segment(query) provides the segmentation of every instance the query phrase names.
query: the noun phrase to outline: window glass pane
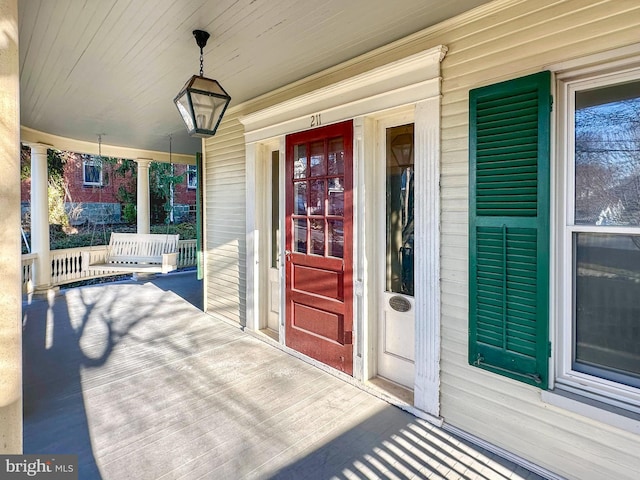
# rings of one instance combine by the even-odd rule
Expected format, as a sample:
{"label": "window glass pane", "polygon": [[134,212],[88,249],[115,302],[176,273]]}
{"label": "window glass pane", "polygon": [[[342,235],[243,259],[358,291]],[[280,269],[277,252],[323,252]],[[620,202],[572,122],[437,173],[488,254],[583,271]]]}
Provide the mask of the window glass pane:
{"label": "window glass pane", "polygon": [[325,234],[324,229],[325,223],[323,219],[310,219],[311,241],[311,249],[310,253],[317,255],[325,256]]}
{"label": "window glass pane", "polygon": [[272,151],[271,168],[271,187],[272,192],[271,199],[271,268],[277,268],[277,262],[279,254],[279,188],[279,151]]}
{"label": "window glass pane", "polygon": [[307,199],[307,184],[306,180],[301,182],[294,182],[293,186],[294,188],[294,197],[295,201],[294,206],[294,214],[299,215],[306,215]]}
{"label": "window glass pane", "polygon": [[414,239],[414,179],[413,156],[413,124],[387,129],[386,188],[386,256],[387,265],[386,286],[388,292],[400,293],[412,296],[414,291],[413,255]]}
{"label": "window glass pane", "polygon": [[311,159],[310,166],[310,176],[321,176],[326,175],[326,167],[324,149],[324,142],[322,141],[311,143],[310,148],[310,155]]}
{"label": "window glass pane", "polygon": [[188,165],[187,168],[187,184],[188,188],[196,188],[197,186],[197,166],[195,165]]}
{"label": "window glass pane", "polygon": [[342,175],[344,172],[344,151],[343,140],[342,136],[337,138],[331,139],[329,141],[328,164],[328,169],[329,175]]}
{"label": "window glass pane", "polygon": [[84,182],[91,184],[101,184],[101,175],[99,162],[90,161],[86,161],[84,165]]}
{"label": "window glass pane", "polygon": [[307,166],[306,149],[306,145],[303,144],[299,145],[294,145],[294,171],[293,178],[305,178],[307,175]]}
{"label": "window glass pane", "polygon": [[300,253],[307,254],[307,223],[306,219],[295,219],[294,222],[294,247],[295,251]]}
{"label": "window glass pane", "polygon": [[324,209],[325,191],[325,180],[316,180],[310,182],[311,186],[310,199],[309,211],[309,215],[324,215],[325,207]]}
{"label": "window glass pane", "polygon": [[342,258],[344,249],[344,239],[343,220],[328,220],[328,255],[334,257]]}
{"label": "window glass pane", "polygon": [[640,291],[640,236],[611,234],[577,233],[574,237],[575,292],[574,305],[575,318],[574,369],[631,385],[640,386],[640,302],[638,298]]}
{"label": "window glass pane", "polygon": [[329,178],[328,193],[328,214],[331,215],[344,216],[344,187],[341,178]]}
{"label": "window glass pane", "polygon": [[640,225],[640,124],[638,120],[640,109],[640,81],[632,82],[577,92],[575,99],[575,223],[595,225]]}

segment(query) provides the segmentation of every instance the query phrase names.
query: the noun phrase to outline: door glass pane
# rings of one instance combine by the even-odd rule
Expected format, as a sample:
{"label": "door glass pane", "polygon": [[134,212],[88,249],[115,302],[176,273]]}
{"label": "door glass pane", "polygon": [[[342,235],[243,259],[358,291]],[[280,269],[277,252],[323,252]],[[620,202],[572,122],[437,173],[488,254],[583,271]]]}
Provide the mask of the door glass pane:
{"label": "door glass pane", "polygon": [[341,178],[331,178],[328,182],[328,214],[333,215],[344,216],[344,187]]}
{"label": "door glass pane", "polygon": [[305,178],[307,175],[307,168],[306,147],[305,143],[300,145],[294,145],[294,171],[293,178]]}
{"label": "door glass pane", "polygon": [[325,223],[323,219],[310,219],[311,241],[311,249],[310,253],[317,255],[325,255],[325,233],[324,229]]}
{"label": "door glass pane", "polygon": [[339,136],[338,138],[330,139],[328,143],[329,147],[328,156],[328,171],[329,175],[342,175],[344,172],[344,153],[343,138]]}
{"label": "door glass pane", "polygon": [[387,153],[386,158],[386,291],[413,296],[414,290],[413,250],[414,244],[414,191],[413,124],[388,128],[386,134]]}
{"label": "door glass pane", "polygon": [[640,281],[640,236],[588,233],[576,233],[574,237],[575,292],[574,297],[575,308],[574,369],[638,387],[640,387],[640,302],[638,296]]}
{"label": "door glass pane", "polygon": [[325,209],[324,207],[325,203],[325,180],[315,180],[310,182],[311,186],[310,199],[309,211],[309,215],[324,215]]}
{"label": "door glass pane", "polygon": [[297,219],[293,221],[294,229],[294,248],[296,252],[306,254],[307,252],[307,223],[306,219]]}
{"label": "door glass pane", "polygon": [[322,176],[326,175],[326,166],[324,148],[324,142],[322,141],[311,143],[310,148],[311,163],[310,167],[310,176]]}
{"label": "door glass pane", "polygon": [[344,249],[344,239],[343,220],[328,220],[328,255],[334,257],[342,258]]}
{"label": "door glass pane", "polygon": [[299,215],[306,215],[307,201],[307,181],[302,181],[300,182],[294,182],[294,214]]}
{"label": "door glass pane", "polygon": [[638,112],[640,112],[640,81],[632,82],[577,92],[575,98],[575,223],[581,225],[640,225],[640,131],[638,124]]}

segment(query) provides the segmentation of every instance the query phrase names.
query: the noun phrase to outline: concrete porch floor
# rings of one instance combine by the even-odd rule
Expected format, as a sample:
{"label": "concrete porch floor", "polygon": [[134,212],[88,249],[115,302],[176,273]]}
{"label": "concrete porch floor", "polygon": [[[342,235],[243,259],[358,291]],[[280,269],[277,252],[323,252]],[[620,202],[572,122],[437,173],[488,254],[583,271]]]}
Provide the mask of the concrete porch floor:
{"label": "concrete porch floor", "polygon": [[305,479],[355,479],[374,478],[407,479],[541,479],[538,475],[468,443],[258,339],[199,310],[201,287],[193,271],[161,276],[146,282],[121,282],[64,290],[50,300],[36,300],[23,306],[24,406],[24,453],[75,454],[79,455],[79,479]]}

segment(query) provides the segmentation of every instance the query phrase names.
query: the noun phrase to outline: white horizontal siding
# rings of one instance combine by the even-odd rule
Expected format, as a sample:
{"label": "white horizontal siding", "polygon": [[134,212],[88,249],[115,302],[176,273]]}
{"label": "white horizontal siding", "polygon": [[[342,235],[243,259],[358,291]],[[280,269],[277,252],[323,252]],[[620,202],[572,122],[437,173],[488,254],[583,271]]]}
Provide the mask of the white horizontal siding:
{"label": "white horizontal siding", "polygon": [[453,26],[430,39],[434,44],[443,43],[450,48],[443,64],[442,131],[442,248],[441,252],[442,278],[442,318],[441,411],[446,422],[568,478],[583,479],[636,478],[640,469],[640,438],[573,413],[542,403],[538,389],[469,366],[467,360],[468,320],[468,89],[542,70],[547,65],[637,42],[640,22],[640,3],[635,1],[541,0],[505,3],[506,7],[486,18],[478,18],[459,27]]}
{"label": "white horizontal siding", "polygon": [[579,479],[635,478],[640,470],[640,437],[542,402],[539,389],[469,366],[467,362],[468,312],[468,89],[543,70],[547,65],[639,42],[640,2],[632,0],[500,0],[486,6],[490,15],[480,15],[481,9],[425,31],[356,60],[232,109],[216,136],[206,142],[207,286],[207,309],[243,324],[246,305],[245,256],[245,160],[243,130],[236,117],[286,100],[381,65],[441,44],[450,48],[442,64],[441,225],[441,320],[442,324],[441,413],[447,423],[463,430],[568,478]]}
{"label": "white horizontal siding", "polygon": [[244,139],[242,126],[233,115],[228,115],[221,124],[215,136],[205,141],[205,177],[206,273],[205,312],[223,317],[238,324],[244,325],[246,320],[246,243],[245,159]]}

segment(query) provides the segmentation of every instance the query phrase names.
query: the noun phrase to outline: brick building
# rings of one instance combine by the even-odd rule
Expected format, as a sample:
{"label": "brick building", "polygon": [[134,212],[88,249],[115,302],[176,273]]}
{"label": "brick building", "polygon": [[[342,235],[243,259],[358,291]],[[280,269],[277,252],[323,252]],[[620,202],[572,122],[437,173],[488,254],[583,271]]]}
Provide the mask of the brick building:
{"label": "brick building", "polygon": [[[65,207],[72,225],[81,225],[89,221],[93,223],[125,223],[124,209],[125,203],[135,205],[136,179],[130,170],[123,175],[118,173],[124,161],[120,159],[115,163],[100,159],[91,155],[68,153],[64,165]],[[195,210],[196,198],[196,174],[195,165],[174,164],[174,175],[183,177],[181,181],[174,184],[173,193],[173,221],[178,223],[187,220]],[[21,181],[21,200],[23,217],[29,210],[31,187],[30,177]],[[117,195],[120,189],[124,189],[132,195],[130,203],[122,201],[122,196]]]}

